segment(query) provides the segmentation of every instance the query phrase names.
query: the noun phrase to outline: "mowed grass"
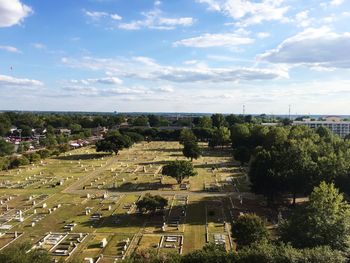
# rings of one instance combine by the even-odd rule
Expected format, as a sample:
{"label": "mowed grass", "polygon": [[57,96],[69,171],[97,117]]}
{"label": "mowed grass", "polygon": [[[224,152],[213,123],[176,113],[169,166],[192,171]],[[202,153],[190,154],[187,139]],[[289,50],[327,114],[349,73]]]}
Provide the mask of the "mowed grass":
{"label": "mowed grass", "polygon": [[[182,146],[176,142],[153,142],[136,144],[131,149],[121,151],[117,156],[100,153],[96,154],[93,148],[89,147],[71,151],[63,156],[46,159],[43,165],[20,167],[21,171],[16,170],[0,172],[0,181],[25,182],[27,177],[35,177],[38,181],[22,189],[0,189],[0,197],[15,196],[9,203],[11,208],[16,209],[29,206],[29,210],[24,213],[25,222],[13,222],[14,228],[10,230],[25,233],[16,243],[25,241],[36,242],[49,232],[67,232],[63,225],[70,223],[76,223],[72,233],[89,233],[89,235],[79,247],[72,258],[95,257],[102,253],[116,256],[119,252],[118,243],[127,237],[131,239],[134,235],[143,234],[140,244],[135,248],[152,248],[154,244],[158,243],[162,234],[160,228],[162,221],[148,215],[135,215],[135,204],[139,198],[149,190],[158,190],[161,196],[164,190],[171,191],[169,205],[171,204],[174,195],[189,195],[189,202],[187,206],[185,219],[181,219],[179,229],[168,227],[167,232],[184,236],[184,242],[183,253],[188,253],[194,250],[202,248],[206,243],[206,207],[211,204],[211,200],[203,192],[205,184],[223,184],[222,189],[229,191],[233,189],[231,185],[226,184],[226,177],[238,177],[243,175],[236,168],[229,151],[209,150],[204,144],[200,144],[205,150],[203,156],[192,162],[198,175],[185,180],[190,186],[189,192],[180,191],[174,178],[161,175],[160,170],[165,163],[172,160],[187,160],[182,154]],[[222,204],[226,215],[228,202],[214,204],[216,212],[213,218],[208,217],[210,238],[212,239],[212,234],[224,232],[223,223],[216,220],[223,219]],[[47,208],[42,208],[42,203],[32,207],[26,200],[31,196],[49,195],[45,201]],[[110,244],[104,249],[99,248],[99,244],[103,238],[107,238]],[[93,213],[100,213],[103,217],[97,221],[89,220]],[[30,223],[38,216],[42,216],[42,220],[38,221],[33,228]],[[56,207],[59,203],[61,207],[49,214],[47,209]],[[105,191],[109,191],[109,198],[105,199],[100,198]],[[239,185],[240,190],[247,186],[242,178]],[[88,207],[92,209],[91,214],[86,215],[84,210]],[[62,180],[64,185],[55,184]],[[200,194],[192,196],[191,191]],[[174,207],[179,205],[175,199]],[[88,192],[92,197],[85,197]],[[164,252],[171,249],[160,249]],[[35,208],[38,214],[33,214]],[[133,207],[129,210],[128,205]],[[214,201],[219,202],[220,198]]]}
{"label": "mowed grass", "polygon": [[194,250],[202,248],[206,244],[205,233],[205,203],[200,200],[202,199],[191,197],[187,210],[185,227],[184,234],[184,242],[183,253],[188,253]]}

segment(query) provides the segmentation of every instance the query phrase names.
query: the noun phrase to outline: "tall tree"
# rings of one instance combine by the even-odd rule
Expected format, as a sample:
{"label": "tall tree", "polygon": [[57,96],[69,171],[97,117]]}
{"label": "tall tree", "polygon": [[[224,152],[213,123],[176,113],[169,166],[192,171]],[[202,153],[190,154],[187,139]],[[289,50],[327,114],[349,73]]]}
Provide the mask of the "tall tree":
{"label": "tall tree", "polygon": [[230,142],[230,134],[231,136],[230,130],[226,127],[221,127],[214,130],[213,135],[209,142],[209,146],[213,148],[217,146],[221,146],[222,148]]}
{"label": "tall tree", "polygon": [[141,199],[136,203],[137,208],[142,212],[154,212],[157,210],[161,210],[165,208],[168,204],[168,200],[165,198],[161,196],[157,195],[152,195],[148,193]]}
{"label": "tall tree", "polygon": [[193,160],[194,159],[198,159],[201,155],[201,150],[197,142],[195,141],[191,142],[186,142],[184,145],[183,152],[184,156],[191,159],[192,162]]}
{"label": "tall tree", "polygon": [[0,156],[4,156],[12,154],[14,150],[14,145],[5,141],[6,140],[0,139]]}
{"label": "tall tree", "polygon": [[212,125],[217,128],[219,128],[227,125],[226,120],[223,114],[213,114],[211,117],[212,121]]}
{"label": "tall tree", "polygon": [[187,128],[185,128],[181,130],[180,137],[179,142],[180,140],[180,144],[183,144],[195,142],[197,141],[197,139],[192,130]]}
{"label": "tall tree", "polygon": [[208,129],[212,128],[212,119],[208,116],[204,116],[200,118],[199,117],[198,126],[198,127],[203,128],[210,128]]}
{"label": "tall tree", "polygon": [[184,179],[193,176],[197,174],[194,170],[194,168],[191,162],[187,161],[180,161],[176,160],[178,161],[172,161],[163,167],[162,174],[165,175],[175,178],[179,185],[183,180]]}
{"label": "tall tree", "polygon": [[262,219],[258,216],[254,214],[245,214],[238,217],[238,219],[234,223],[232,227],[232,233],[239,247],[248,246],[256,242],[258,243],[269,240],[269,233]]}
{"label": "tall tree", "polygon": [[244,164],[249,162],[251,155],[250,151],[247,147],[243,146],[240,146],[234,150],[234,156],[235,160],[240,161],[242,167]]}
{"label": "tall tree", "polygon": [[96,142],[96,151],[99,152],[109,152],[117,154],[122,149],[131,147],[133,143],[130,138],[126,135],[122,135],[118,132],[109,132],[103,140]]}
{"label": "tall tree", "polygon": [[349,205],[344,199],[343,195],[335,188],[333,184],[328,184],[323,182],[317,187],[315,187],[309,198],[309,203],[305,206],[295,210],[291,217],[280,226],[280,231],[281,239],[286,242],[290,242],[293,246],[301,248],[305,247],[328,246],[334,249],[348,253],[350,250],[350,209]]}
{"label": "tall tree", "polygon": [[249,126],[246,124],[235,124],[231,129],[231,139],[232,145],[233,147],[248,146],[249,148],[249,142],[251,133],[250,132]]}

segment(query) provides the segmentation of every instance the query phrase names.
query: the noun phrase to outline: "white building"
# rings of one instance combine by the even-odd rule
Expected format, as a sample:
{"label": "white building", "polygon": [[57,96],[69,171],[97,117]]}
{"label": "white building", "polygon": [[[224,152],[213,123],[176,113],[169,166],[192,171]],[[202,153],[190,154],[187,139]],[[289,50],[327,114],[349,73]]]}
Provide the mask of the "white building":
{"label": "white building", "polygon": [[309,119],[303,119],[303,121],[295,121],[294,120],[293,125],[304,125],[314,129],[316,129],[319,127],[323,126],[327,128],[333,132],[333,133],[338,135],[342,137],[344,137],[349,134],[350,134],[350,121],[343,121],[341,118],[333,116],[329,116],[331,117],[326,117],[326,119],[322,121],[316,121]]}

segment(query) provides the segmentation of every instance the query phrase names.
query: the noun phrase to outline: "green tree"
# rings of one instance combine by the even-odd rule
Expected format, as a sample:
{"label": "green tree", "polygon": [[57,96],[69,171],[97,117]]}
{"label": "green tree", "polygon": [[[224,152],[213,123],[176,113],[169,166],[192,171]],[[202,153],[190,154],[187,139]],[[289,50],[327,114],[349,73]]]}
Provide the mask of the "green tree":
{"label": "green tree", "polygon": [[46,158],[50,157],[51,153],[49,150],[45,149],[42,150],[37,151],[37,152],[41,157],[42,159],[46,159]]}
{"label": "green tree", "polygon": [[136,203],[137,209],[142,212],[154,212],[157,210],[163,210],[168,204],[168,200],[165,198],[161,196],[157,195],[152,195],[148,193],[140,200]]}
{"label": "green tree", "polygon": [[243,146],[240,146],[234,150],[234,156],[235,160],[240,161],[241,165],[244,166],[244,164],[249,162],[251,156],[250,151],[247,147]]}
{"label": "green tree", "polygon": [[24,155],[30,162],[31,163],[36,163],[40,161],[41,160],[41,156],[37,153],[29,153]]}
{"label": "green tree", "polygon": [[227,254],[225,247],[220,245],[212,244],[207,244],[201,250],[197,250],[183,256],[181,260],[181,263],[214,263],[212,262],[219,263],[226,263],[232,262],[229,254]]}
{"label": "green tree", "polygon": [[192,130],[187,128],[185,128],[181,130],[179,142],[181,143],[179,144],[185,145],[183,144],[195,142],[197,141],[197,139]]}
{"label": "green tree", "polygon": [[184,156],[191,159],[192,162],[193,160],[194,159],[198,159],[201,155],[201,150],[197,142],[195,141],[191,142],[186,142],[184,145],[183,152]]}
{"label": "green tree", "polygon": [[148,115],[149,125],[152,127],[159,127],[161,123],[161,121],[160,116],[155,115],[151,114],[152,115]]}
{"label": "green tree", "polygon": [[262,219],[258,216],[254,214],[245,214],[240,216],[239,216],[232,226],[232,233],[239,247],[248,246],[256,242],[261,242],[269,240],[269,233]]}
{"label": "green tree", "polygon": [[149,126],[149,120],[147,116],[139,116],[133,120],[132,125],[135,126]]}
{"label": "green tree", "polygon": [[197,174],[194,170],[192,163],[188,161],[180,161],[176,160],[178,161],[172,161],[165,165],[162,170],[162,174],[168,176],[175,178],[179,185],[183,180],[184,179],[193,176]]}
{"label": "green tree", "polygon": [[0,157],[3,156],[9,155],[13,153],[14,149],[14,145],[5,141],[6,140],[0,139]]}
{"label": "green tree", "polygon": [[287,186],[286,181],[286,174],[282,172],[281,173],[282,169],[280,167],[281,163],[280,160],[282,160],[280,151],[274,148],[268,150],[261,148],[256,151],[255,157],[252,162],[250,167],[249,174],[249,178],[251,182],[251,190],[255,193],[264,195],[267,199],[268,204],[273,203],[276,196],[286,191]]}
{"label": "green tree", "polygon": [[207,116],[202,116],[204,117],[199,118],[198,125],[198,127],[203,128],[208,128],[208,129],[212,128],[212,120],[211,118]]}
{"label": "green tree", "polygon": [[217,128],[219,128],[227,125],[226,120],[223,114],[213,114],[211,117],[212,121],[212,125]]}
{"label": "green tree", "polygon": [[18,147],[17,151],[18,153],[22,153],[28,151],[30,147],[30,143],[26,142],[21,142]]}
{"label": "green tree", "polygon": [[217,146],[221,146],[222,148],[230,142],[230,134],[231,136],[230,130],[226,127],[221,127],[219,128],[214,130],[213,135],[209,142],[209,146],[213,148]]}
{"label": "green tree", "polygon": [[242,146],[249,146],[250,137],[251,135],[249,127],[247,124],[235,124],[231,129],[231,139],[232,145],[234,148]]}
{"label": "green tree", "polygon": [[40,138],[39,143],[41,146],[51,148],[55,147],[58,144],[56,138],[53,134],[50,133],[49,132],[45,138]]}
{"label": "green tree", "polygon": [[10,159],[8,158],[4,158],[0,157],[0,170],[8,170],[10,166]]}
{"label": "green tree", "polygon": [[317,188],[316,186],[311,194],[307,205],[296,210],[289,219],[281,224],[280,231],[281,239],[286,242],[290,242],[293,246],[302,248],[306,247],[327,246],[340,251],[349,252],[350,244],[350,208],[348,204],[344,199],[343,195],[335,188],[333,184],[327,184],[323,181]]}
{"label": "green tree", "polygon": [[118,132],[109,132],[104,139],[97,142],[96,143],[96,151],[99,152],[109,152],[117,154],[120,150],[131,147],[133,143],[129,137],[125,135],[122,135]]}
{"label": "green tree", "polygon": [[144,136],[141,135],[141,134],[134,132],[124,132],[123,135],[125,135],[129,137],[132,141],[132,142],[136,143],[141,142],[145,140]]}
{"label": "green tree", "polygon": [[23,244],[21,244],[13,246],[11,246],[3,251],[0,252],[0,262],[7,263],[45,263],[52,262],[53,259],[51,257],[47,251],[42,249],[38,249],[30,250],[31,249],[31,245],[27,243]]}

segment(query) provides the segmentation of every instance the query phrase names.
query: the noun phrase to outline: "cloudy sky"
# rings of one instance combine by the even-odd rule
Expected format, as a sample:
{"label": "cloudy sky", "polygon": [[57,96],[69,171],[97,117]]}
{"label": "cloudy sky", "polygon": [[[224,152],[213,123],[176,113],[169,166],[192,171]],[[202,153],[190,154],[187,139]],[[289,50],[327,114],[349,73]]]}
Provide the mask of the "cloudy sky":
{"label": "cloudy sky", "polygon": [[350,27],[350,0],[127,0],[0,0],[0,110],[57,110],[112,111],[189,112],[208,112],[241,113],[244,104],[248,113],[287,114],[289,104],[294,114],[350,114]]}

